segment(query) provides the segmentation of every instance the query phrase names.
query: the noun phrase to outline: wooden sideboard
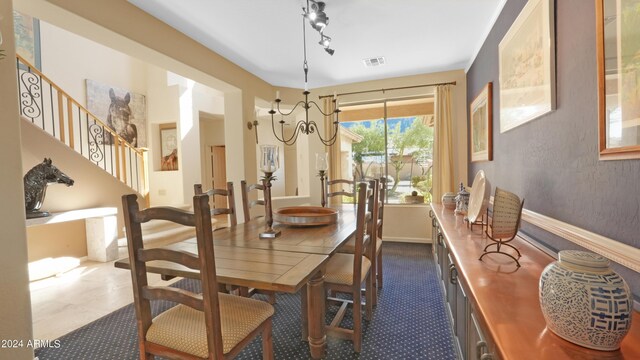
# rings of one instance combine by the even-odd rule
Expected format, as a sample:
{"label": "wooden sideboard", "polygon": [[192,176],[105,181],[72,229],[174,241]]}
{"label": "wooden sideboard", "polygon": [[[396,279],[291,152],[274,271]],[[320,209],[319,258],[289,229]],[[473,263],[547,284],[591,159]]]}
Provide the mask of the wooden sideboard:
{"label": "wooden sideboard", "polygon": [[449,316],[453,326],[458,351],[463,359],[483,360],[500,359],[590,359],[640,359],[640,313],[634,310],[631,331],[625,338],[619,351],[605,352],[588,349],[566,341],[548,330],[539,304],[538,283],[543,269],[555,259],[519,237],[511,242],[521,253],[520,268],[507,256],[490,254],[479,260],[485,246],[491,242],[483,233],[480,226],[475,226],[472,231],[463,220],[463,216],[458,215],[438,204],[431,204],[433,250],[445,296]]}

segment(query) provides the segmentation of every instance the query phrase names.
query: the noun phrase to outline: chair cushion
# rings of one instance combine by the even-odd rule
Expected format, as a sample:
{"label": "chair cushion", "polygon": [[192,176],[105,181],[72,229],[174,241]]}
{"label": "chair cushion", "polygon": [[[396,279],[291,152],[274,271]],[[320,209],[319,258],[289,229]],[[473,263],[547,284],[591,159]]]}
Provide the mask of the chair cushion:
{"label": "chair cushion", "polygon": [[[335,253],[330,259],[327,265],[325,276],[325,282],[330,284],[353,285],[353,270],[354,254],[349,254]],[[371,261],[363,256],[362,259],[361,274],[361,278],[363,281],[371,266]]]}
{"label": "chair cushion", "polygon": [[[351,254],[355,253],[355,238],[352,237],[337,250],[340,253],[344,253]],[[379,252],[382,245],[382,239],[378,238],[377,237],[376,246],[376,253],[378,253]]]}
{"label": "chair cushion", "polygon": [[[153,319],[153,322],[146,334],[146,340],[150,342],[171,348],[203,358],[208,358],[208,349],[207,336],[204,313],[187,306],[180,304],[162,313]],[[274,312],[273,306],[265,302],[242,297],[219,293],[219,299],[223,348],[223,353],[228,353],[266,320],[272,316]]]}

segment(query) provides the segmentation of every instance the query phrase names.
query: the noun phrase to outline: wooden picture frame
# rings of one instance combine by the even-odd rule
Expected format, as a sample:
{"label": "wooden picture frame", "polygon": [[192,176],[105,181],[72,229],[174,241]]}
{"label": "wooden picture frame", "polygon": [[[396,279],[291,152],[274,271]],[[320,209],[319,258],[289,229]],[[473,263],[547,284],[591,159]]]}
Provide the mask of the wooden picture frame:
{"label": "wooden picture frame", "polygon": [[599,154],[601,160],[614,160],[636,158],[640,158],[640,42],[637,37],[637,32],[640,25],[640,9],[634,6],[638,1],[621,0],[615,1],[596,0],[596,23],[598,95],[599,141]]}
{"label": "wooden picture frame", "polygon": [[555,66],[554,0],[529,0],[499,44],[500,133],[503,133],[555,110],[556,105]]}
{"label": "wooden picture frame", "polygon": [[178,143],[177,128],[175,122],[170,124],[159,124],[160,140],[160,157],[161,171],[174,171],[179,169],[178,164],[177,147]]}
{"label": "wooden picture frame", "polygon": [[470,105],[469,119],[470,139],[470,156],[471,162],[485,161],[489,161],[493,160],[492,155],[492,120],[493,116],[492,109],[492,82],[489,82],[475,98]]}

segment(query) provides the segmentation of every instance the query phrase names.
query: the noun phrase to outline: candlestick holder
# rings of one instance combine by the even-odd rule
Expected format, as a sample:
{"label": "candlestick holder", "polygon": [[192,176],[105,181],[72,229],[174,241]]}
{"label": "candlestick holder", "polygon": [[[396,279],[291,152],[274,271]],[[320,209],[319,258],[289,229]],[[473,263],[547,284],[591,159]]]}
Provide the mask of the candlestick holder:
{"label": "candlestick holder", "polygon": [[316,169],[320,178],[321,186],[321,206],[326,208],[325,179],[326,179],[325,175],[328,168],[328,153],[325,152],[321,153],[316,153]]}
{"label": "candlestick holder", "polygon": [[318,173],[319,178],[320,176],[321,188],[321,205],[322,207],[326,207],[326,203],[325,186],[325,178],[326,180],[325,173],[327,171],[323,170],[319,170]]}
{"label": "candlestick holder", "polygon": [[274,145],[261,145],[261,159],[260,168],[265,174],[262,180],[264,185],[265,217],[265,231],[259,234],[259,238],[264,239],[273,239],[280,235],[280,231],[272,228],[273,220],[272,206],[271,191],[272,181],[276,179],[273,174],[279,167],[279,148]]}
{"label": "candlestick holder", "polygon": [[265,231],[259,234],[259,238],[264,239],[271,239],[275,238],[281,234],[280,230],[273,229],[272,224],[273,226],[272,202],[271,197],[271,182],[276,179],[271,172],[265,172],[265,175],[263,179],[264,188],[265,206]]}

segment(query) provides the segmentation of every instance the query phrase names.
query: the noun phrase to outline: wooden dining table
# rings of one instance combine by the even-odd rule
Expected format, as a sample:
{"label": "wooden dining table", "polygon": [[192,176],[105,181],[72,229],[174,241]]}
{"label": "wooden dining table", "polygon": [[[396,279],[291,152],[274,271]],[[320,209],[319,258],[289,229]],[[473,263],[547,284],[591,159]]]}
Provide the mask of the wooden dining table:
{"label": "wooden dining table", "polygon": [[[335,206],[339,213],[337,223],[319,226],[293,226],[275,223],[273,228],[281,230],[281,235],[274,239],[260,239],[258,234],[266,228],[264,218],[254,219],[248,222],[217,230],[213,232],[217,279],[221,283],[258,289],[289,293],[301,291],[302,325],[302,337],[308,341],[312,358],[317,359],[324,357],[326,344],[325,325],[325,305],[324,272],[326,264],[332,254],[356,232],[354,205]],[[163,275],[199,279],[199,272],[174,263],[163,261],[147,262],[147,271]],[[197,253],[196,238],[186,240],[161,247],[164,248]],[[115,267],[129,269],[129,258],[115,261]]]}

